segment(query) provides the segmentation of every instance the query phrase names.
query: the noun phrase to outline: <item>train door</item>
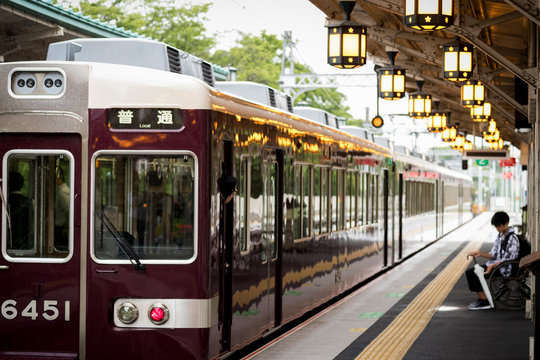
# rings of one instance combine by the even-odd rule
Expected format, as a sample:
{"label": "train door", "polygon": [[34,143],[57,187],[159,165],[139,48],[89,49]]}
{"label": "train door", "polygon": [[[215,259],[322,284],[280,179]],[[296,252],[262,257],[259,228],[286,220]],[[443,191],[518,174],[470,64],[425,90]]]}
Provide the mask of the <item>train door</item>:
{"label": "train door", "polygon": [[435,208],[436,228],[436,238],[440,237],[442,233],[441,231],[440,216],[440,203],[439,201],[440,181],[438,178],[435,183],[435,200],[434,198],[435,204]]}
{"label": "train door", "polygon": [[75,135],[59,135],[49,136],[8,134],[0,136],[0,154],[2,161],[1,179],[2,187],[2,248],[0,259],[0,358],[7,354],[17,357],[23,349],[26,356],[36,354],[45,358],[54,353],[55,357],[70,359],[78,357],[79,335],[80,247],[80,208],[81,190],[80,179],[75,177],[81,170],[81,138]]}
{"label": "train door", "polygon": [[389,223],[388,219],[389,215],[389,173],[388,169],[384,169],[383,176],[383,224],[384,228],[383,232],[384,246],[384,265],[385,267],[389,265],[388,259],[389,253],[389,249],[390,245],[388,235],[389,237]]}
{"label": "train door", "polygon": [[282,288],[281,277],[281,259],[280,254],[281,250],[282,228],[281,224],[282,214],[282,203],[283,199],[282,190],[282,153],[272,149],[264,149],[263,160],[263,204],[262,239],[262,261],[266,269],[267,279],[263,293],[267,303],[268,315],[267,323],[270,326],[278,326],[281,322],[281,292]]}
{"label": "train door", "polygon": [[399,207],[398,211],[399,215],[398,220],[398,259],[402,259],[403,255],[403,214],[404,208],[403,210],[404,192],[404,184],[403,173],[399,173],[398,188],[398,207]]}
{"label": "train door", "polygon": [[[230,351],[232,319],[232,276],[234,224],[233,223],[234,201],[227,201],[224,186],[224,184],[220,184],[222,193],[221,206],[220,226],[221,230],[220,238],[220,297],[221,333],[221,352]],[[221,179],[224,179],[233,174],[233,143],[230,141],[224,141],[224,157],[222,167]]]}

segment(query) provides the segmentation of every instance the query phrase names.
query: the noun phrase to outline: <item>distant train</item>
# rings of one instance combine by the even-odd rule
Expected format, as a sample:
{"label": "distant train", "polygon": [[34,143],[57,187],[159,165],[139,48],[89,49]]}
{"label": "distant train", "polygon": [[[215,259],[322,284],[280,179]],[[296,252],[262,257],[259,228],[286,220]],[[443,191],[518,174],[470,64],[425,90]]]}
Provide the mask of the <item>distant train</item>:
{"label": "distant train", "polygon": [[[159,43],[143,40],[82,39],[51,45],[47,61],[0,63],[0,142],[2,198],[0,277],[0,358],[125,359],[206,359],[224,356],[305,313],[434,241],[471,218],[471,178],[349,133],[350,128],[338,129],[293,113],[289,98],[269,88],[253,85],[242,98],[227,83],[215,84],[210,65]],[[173,72],[186,72],[191,66],[202,79]],[[260,94],[270,102],[247,100],[249,95]]]}

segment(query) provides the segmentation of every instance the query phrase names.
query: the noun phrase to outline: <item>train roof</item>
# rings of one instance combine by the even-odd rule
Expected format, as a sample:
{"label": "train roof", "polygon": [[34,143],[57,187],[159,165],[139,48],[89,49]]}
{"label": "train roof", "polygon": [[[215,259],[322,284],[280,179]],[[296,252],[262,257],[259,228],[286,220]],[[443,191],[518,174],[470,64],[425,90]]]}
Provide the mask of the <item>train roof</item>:
{"label": "train roof", "polygon": [[82,61],[129,65],[160,70],[168,72],[190,75],[200,79],[213,87],[215,83],[213,68],[211,64],[199,58],[161,42],[149,39],[133,38],[80,38],[49,44],[46,61]]}
{"label": "train roof", "polygon": [[290,96],[278,90],[263,84],[256,83],[248,81],[221,81],[215,83],[214,87],[220,90],[228,92],[247,99],[254,100],[265,105],[275,107],[285,111],[293,112],[292,100]]}
{"label": "train roof", "polygon": [[295,113],[301,115],[318,123],[323,124],[329,126],[333,128],[340,128],[339,124],[338,117],[322,109],[306,106],[297,106],[293,108]]}
{"label": "train roof", "polygon": [[[96,62],[46,61],[7,63],[0,64],[0,68],[7,67],[22,69],[63,69],[76,76],[82,76],[85,71],[88,75],[88,108],[141,107],[170,107],[188,109],[213,110],[240,116],[279,127],[293,136],[301,136],[308,133],[326,142],[336,142],[343,148],[390,157],[426,168],[430,168],[444,174],[456,177],[462,176],[443,167],[412,156],[392,151],[388,144],[378,144],[352,131],[352,127],[336,129],[303,116],[270,106],[211,87],[203,81],[192,76],[167,72],[150,68],[144,68],[127,65],[112,64]],[[158,94],[158,96],[149,96],[149,94]],[[366,131],[362,134],[371,134]],[[463,174],[463,178],[469,178]]]}

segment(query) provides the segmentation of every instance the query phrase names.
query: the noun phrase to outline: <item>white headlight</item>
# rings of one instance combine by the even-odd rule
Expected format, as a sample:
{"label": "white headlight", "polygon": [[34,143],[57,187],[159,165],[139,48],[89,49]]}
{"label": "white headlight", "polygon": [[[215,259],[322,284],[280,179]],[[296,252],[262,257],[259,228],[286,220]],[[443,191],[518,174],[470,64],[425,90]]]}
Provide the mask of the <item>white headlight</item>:
{"label": "white headlight", "polygon": [[12,79],[12,89],[15,94],[26,95],[32,94],[36,89],[37,81],[35,75],[29,72],[18,72]]}
{"label": "white headlight", "polygon": [[117,314],[118,318],[122,323],[126,324],[130,324],[136,321],[138,317],[139,313],[138,309],[135,305],[129,302],[124,302],[118,307]]}

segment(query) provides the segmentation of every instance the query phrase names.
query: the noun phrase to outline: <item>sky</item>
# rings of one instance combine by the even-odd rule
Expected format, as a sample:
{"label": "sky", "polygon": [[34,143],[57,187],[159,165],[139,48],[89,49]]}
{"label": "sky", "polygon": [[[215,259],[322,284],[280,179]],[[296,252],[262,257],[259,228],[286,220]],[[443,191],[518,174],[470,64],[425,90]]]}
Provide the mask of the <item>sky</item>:
{"label": "sky", "polygon": [[[235,41],[238,37],[236,30],[257,35],[263,30],[271,34],[282,36],[285,31],[292,31],[292,36],[296,43],[295,59],[309,66],[318,74],[342,73],[346,71],[356,74],[374,74],[373,63],[369,62],[364,66],[353,70],[345,70],[334,68],[326,63],[326,42],[327,30],[324,25],[326,16],[308,0],[177,0],[178,5],[206,3],[214,3],[206,16],[209,20],[204,23],[208,34],[216,34],[218,38],[218,48],[225,49],[235,45]],[[395,115],[407,113],[407,97],[398,101],[379,100],[379,113],[385,121],[383,128],[386,136],[393,137],[396,144],[406,146],[412,149],[416,144],[416,150],[420,152],[427,152],[429,146],[445,144],[441,141],[433,141],[433,134],[421,134],[417,136],[410,136],[409,129],[421,132],[426,132],[425,120],[414,120],[406,116],[399,116]],[[343,87],[337,89],[348,97],[346,105],[350,107],[350,114],[355,118],[366,118],[366,108],[369,108],[369,120],[376,115],[377,99],[375,87]]]}

